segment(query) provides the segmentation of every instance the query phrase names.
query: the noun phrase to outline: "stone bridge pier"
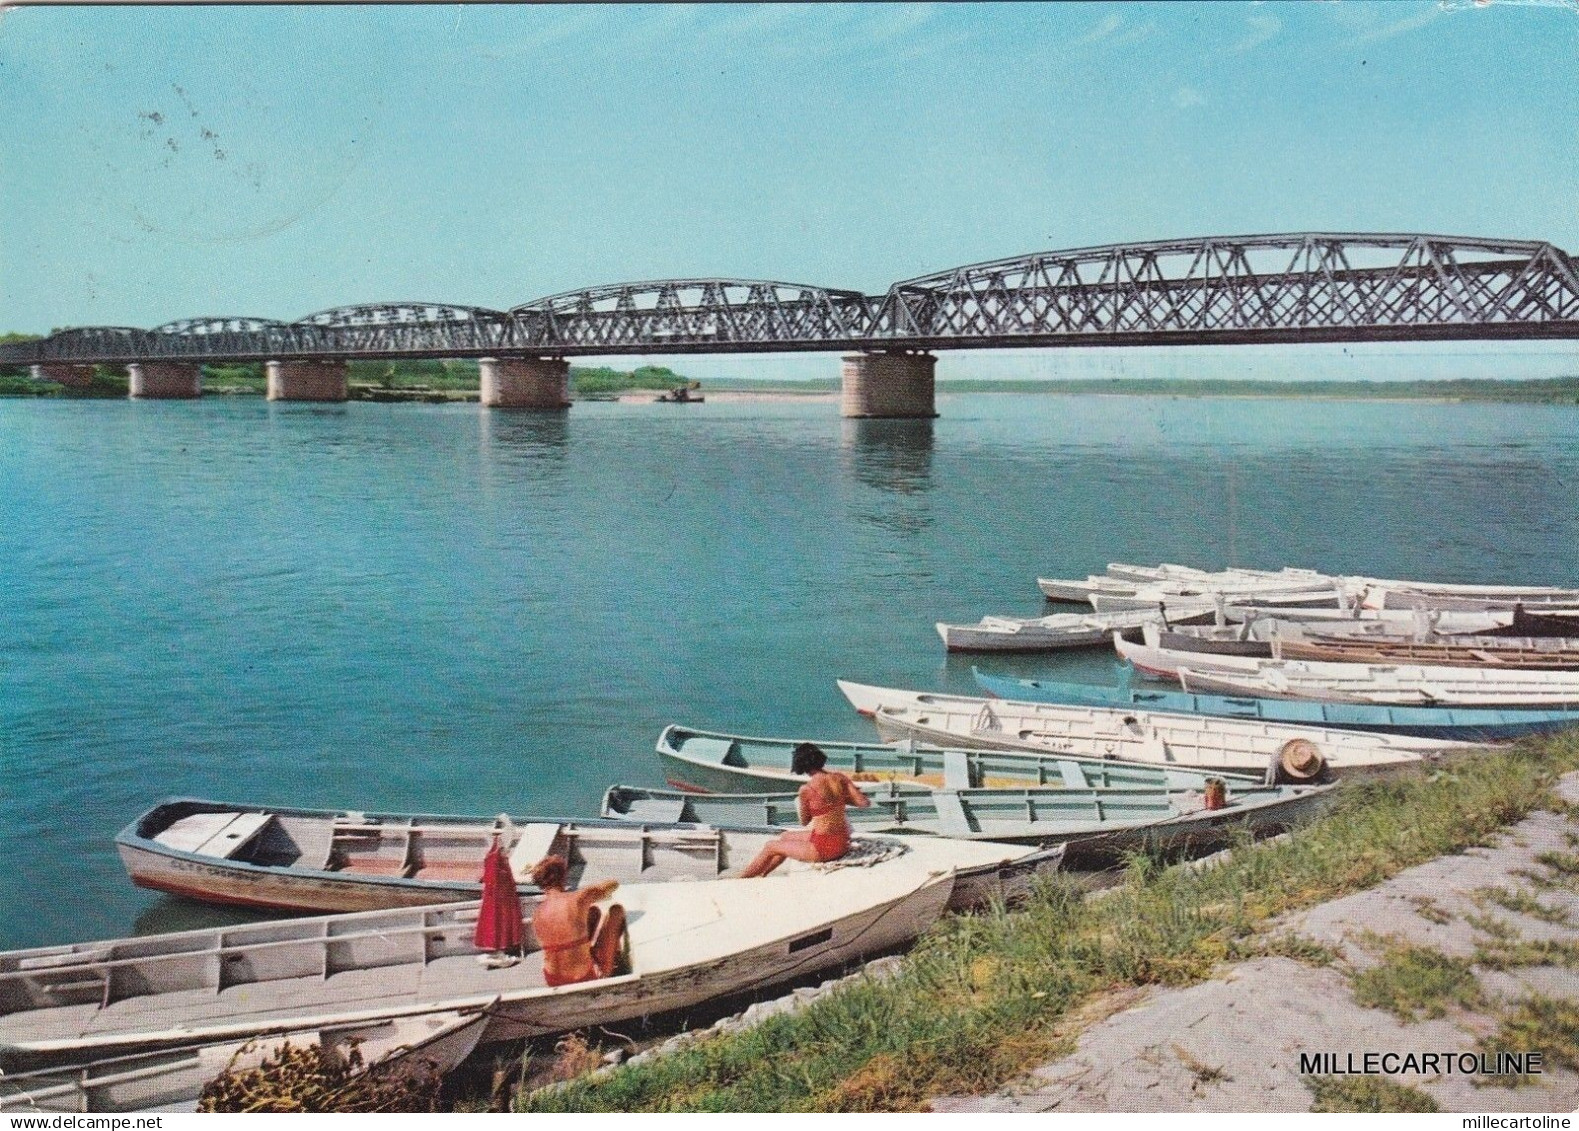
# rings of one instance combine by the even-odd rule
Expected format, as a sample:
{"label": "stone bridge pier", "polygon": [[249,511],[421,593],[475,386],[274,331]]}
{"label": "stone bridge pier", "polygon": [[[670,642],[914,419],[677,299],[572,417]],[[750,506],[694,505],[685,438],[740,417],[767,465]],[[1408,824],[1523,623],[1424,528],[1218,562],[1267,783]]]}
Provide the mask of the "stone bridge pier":
{"label": "stone bridge pier", "polygon": [[347,376],[348,366],[345,361],[315,360],[271,361],[266,362],[266,396],[270,401],[345,402],[348,398]]}
{"label": "stone bridge pier", "polygon": [[561,358],[484,358],[479,359],[480,403],[483,407],[512,408],[559,411],[570,408],[569,381],[569,363]]}
{"label": "stone bridge pier", "polygon": [[129,397],[136,399],[193,399],[201,396],[202,367],[199,363],[183,362],[138,362],[127,365],[129,377]]}
{"label": "stone bridge pier", "polygon": [[857,354],[843,357],[841,415],[846,418],[936,418],[934,376],[936,359],[932,354],[895,351]]}

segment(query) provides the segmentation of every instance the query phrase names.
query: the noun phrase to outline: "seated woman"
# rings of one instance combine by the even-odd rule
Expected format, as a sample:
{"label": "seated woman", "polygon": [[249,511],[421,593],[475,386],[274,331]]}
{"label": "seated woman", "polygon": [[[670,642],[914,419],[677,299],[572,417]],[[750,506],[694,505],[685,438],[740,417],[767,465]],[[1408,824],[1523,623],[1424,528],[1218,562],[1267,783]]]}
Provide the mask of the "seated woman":
{"label": "seated woman", "polygon": [[808,828],[785,832],[767,844],[742,873],[743,879],[768,875],[788,858],[816,864],[836,859],[848,852],[850,841],[850,828],[845,812],[846,806],[869,807],[872,801],[844,773],[824,770],[827,759],[825,753],[813,743],[801,743],[793,750],[791,768],[793,773],[812,776],[798,791],[797,799],[800,822]]}
{"label": "seated woman", "polygon": [[613,880],[571,892],[564,889],[568,874],[567,860],[554,854],[541,860],[531,871],[531,879],[544,893],[533,915],[532,925],[542,949],[545,978],[550,987],[607,978],[616,973],[627,925],[624,907],[616,903],[609,908],[606,918],[594,904],[612,894],[619,884]]}

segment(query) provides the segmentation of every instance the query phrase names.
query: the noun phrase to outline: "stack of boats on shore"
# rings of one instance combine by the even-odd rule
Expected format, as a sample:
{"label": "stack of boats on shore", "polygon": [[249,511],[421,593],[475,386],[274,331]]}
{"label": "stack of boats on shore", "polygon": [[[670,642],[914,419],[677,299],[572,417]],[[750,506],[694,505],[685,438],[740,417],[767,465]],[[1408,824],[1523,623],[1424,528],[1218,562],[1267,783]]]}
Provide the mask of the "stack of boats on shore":
{"label": "stack of boats on shore", "polygon": [[1115,631],[1135,640],[1145,624],[1160,621],[1176,626],[1214,622],[1221,626],[1274,617],[1296,622],[1341,622],[1350,627],[1370,626],[1380,633],[1413,631],[1429,617],[1432,633],[1505,636],[1579,635],[1579,590],[1540,586],[1465,585],[1324,574],[1296,567],[1273,571],[1235,568],[1212,572],[1179,565],[1144,566],[1111,562],[1104,574],[1078,579],[1038,578],[1038,586],[1047,600],[1091,606],[1090,610],[1035,617],[986,616],[976,624],[939,623],[936,627],[948,651],[1037,652],[1105,644]]}
{"label": "stack of boats on shore", "polygon": [[[1136,629],[1110,634],[1116,653],[1144,677],[1177,682],[1178,691],[999,677],[976,671],[977,683],[995,697],[1044,704],[1148,709],[1453,739],[1497,741],[1579,724],[1579,591],[1547,586],[1472,585],[1324,575],[1303,569],[1200,571],[1174,565],[1143,567],[1113,564],[1106,574],[1079,581],[1039,581],[1044,593],[1062,600],[1111,592],[1157,599],[1152,612]],[[1170,607],[1200,612],[1191,602],[1211,602],[1212,617],[1175,617]]]}

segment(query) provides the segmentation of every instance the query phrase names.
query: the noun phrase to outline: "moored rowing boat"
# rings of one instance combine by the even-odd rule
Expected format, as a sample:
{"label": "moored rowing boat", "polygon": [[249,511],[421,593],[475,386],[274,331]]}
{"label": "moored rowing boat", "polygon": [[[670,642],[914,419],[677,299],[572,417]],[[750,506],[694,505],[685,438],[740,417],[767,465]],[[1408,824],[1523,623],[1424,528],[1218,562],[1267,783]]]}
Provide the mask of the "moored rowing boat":
{"label": "moored rowing boat", "polygon": [[1114,645],[1119,655],[1147,674],[1178,680],[1185,690],[1273,698],[1319,699],[1334,702],[1552,709],[1579,708],[1579,672],[1568,670],[1540,670],[1395,664],[1373,664],[1271,659],[1182,651],[1132,643],[1115,636]]}
{"label": "moored rowing boat", "polygon": [[[1275,786],[1237,780],[1228,786],[1222,808],[1207,809],[1203,789],[933,789],[894,782],[861,785],[872,806],[845,810],[850,823],[863,831],[923,833],[959,841],[985,841],[1067,847],[1067,859],[1090,863],[1107,860],[1134,848],[1201,851],[1221,845],[1237,828],[1263,833],[1311,816],[1329,797],[1333,786]],[[665,805],[697,821],[794,827],[800,825],[796,793],[702,794],[615,785],[605,794],[603,815],[639,819]]]}
{"label": "moored rowing boat", "polygon": [[1469,742],[1506,740],[1579,726],[1579,711],[1356,704],[1198,693],[1147,685],[1115,687],[991,676],[973,668],[976,683],[993,696],[1011,700],[1211,715],[1305,725],[1386,732]]}
{"label": "moored rowing boat", "polygon": [[[886,745],[820,741],[815,744],[826,754],[828,768],[850,774],[857,782],[955,789],[1057,787],[1081,790],[1095,789],[1202,790],[1212,773],[1239,787],[1259,784],[1265,775],[1235,775],[1154,764],[1039,754],[1019,750],[945,749],[903,741]],[[790,771],[797,740],[732,735],[670,726],[661,734],[656,748],[669,780],[678,787],[725,793],[770,792],[791,788],[807,779]]]}
{"label": "moored rowing boat", "polygon": [[611,821],[403,814],[261,806],[180,797],[161,802],[122,830],[115,842],[131,879],[139,886],[209,902],[307,912],[349,912],[479,899],[483,857],[497,836],[518,883],[528,887],[531,867],[550,853],[566,858],[573,885],[615,879],[622,883],[714,878],[749,861],[764,843],[761,835],[666,824],[634,830],[628,823]]}
{"label": "moored rowing boat", "polygon": [[1333,772],[1357,772],[1431,760],[1471,748],[1468,744],[1404,735],[1286,724],[1238,718],[998,700],[876,687],[840,680],[838,686],[859,712],[872,717],[881,736],[887,740],[908,739],[940,746],[1033,751],[1254,774],[1280,763],[1287,774],[1296,775],[1313,749]]}
{"label": "moored rowing boat", "polygon": [[[940,622],[935,626],[948,651],[1001,652],[1035,652],[1105,645],[1114,631],[1136,632],[1148,621],[1162,617],[1165,613],[1156,607],[1107,613],[1061,614],[1037,618],[984,617],[978,624],[949,624]],[[1168,619],[1180,624],[1203,622],[1212,619],[1211,611],[1197,611]]]}
{"label": "moored rowing boat", "polygon": [[[947,856],[929,847],[901,845],[902,850],[860,869],[788,871],[761,879],[633,885],[618,896],[628,913],[632,972],[585,983],[548,987],[530,930],[525,959],[508,967],[481,963],[472,939],[479,906],[473,903],[290,920],[0,953],[0,1069],[9,1077],[30,1072],[35,1080],[65,1073],[104,1074],[127,1058],[278,1036],[357,1028],[484,1012],[477,1044],[571,1030],[662,1012],[767,985],[909,942],[944,911],[955,881]],[[527,927],[536,900],[523,900]],[[8,1104],[26,1106],[27,1096],[11,1094]]]}

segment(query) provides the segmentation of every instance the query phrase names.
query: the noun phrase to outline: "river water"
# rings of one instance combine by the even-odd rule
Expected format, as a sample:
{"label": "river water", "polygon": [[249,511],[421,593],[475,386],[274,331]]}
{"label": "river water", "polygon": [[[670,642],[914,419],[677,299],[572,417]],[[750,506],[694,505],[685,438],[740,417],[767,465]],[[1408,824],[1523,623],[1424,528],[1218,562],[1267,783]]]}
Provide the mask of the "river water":
{"label": "river water", "polygon": [[[1483,582],[1579,583],[1579,411],[1570,407],[973,394],[940,397],[937,422],[840,421],[827,400],[682,406],[582,403],[561,417],[478,411],[477,406],[285,405],[218,396],[191,403],[0,400],[0,948],[224,922],[227,915],[133,889],[124,877],[110,838],[156,798],[179,793],[258,803],[443,812],[591,815],[611,782],[660,783],[652,742],[667,722],[761,734],[860,739],[872,732],[835,691],[834,677],[970,691],[970,659],[946,659],[932,622],[1042,613],[1035,577],[1098,572],[1108,560],[1278,567]],[[982,660],[998,671],[1113,679],[1111,655]]]}

